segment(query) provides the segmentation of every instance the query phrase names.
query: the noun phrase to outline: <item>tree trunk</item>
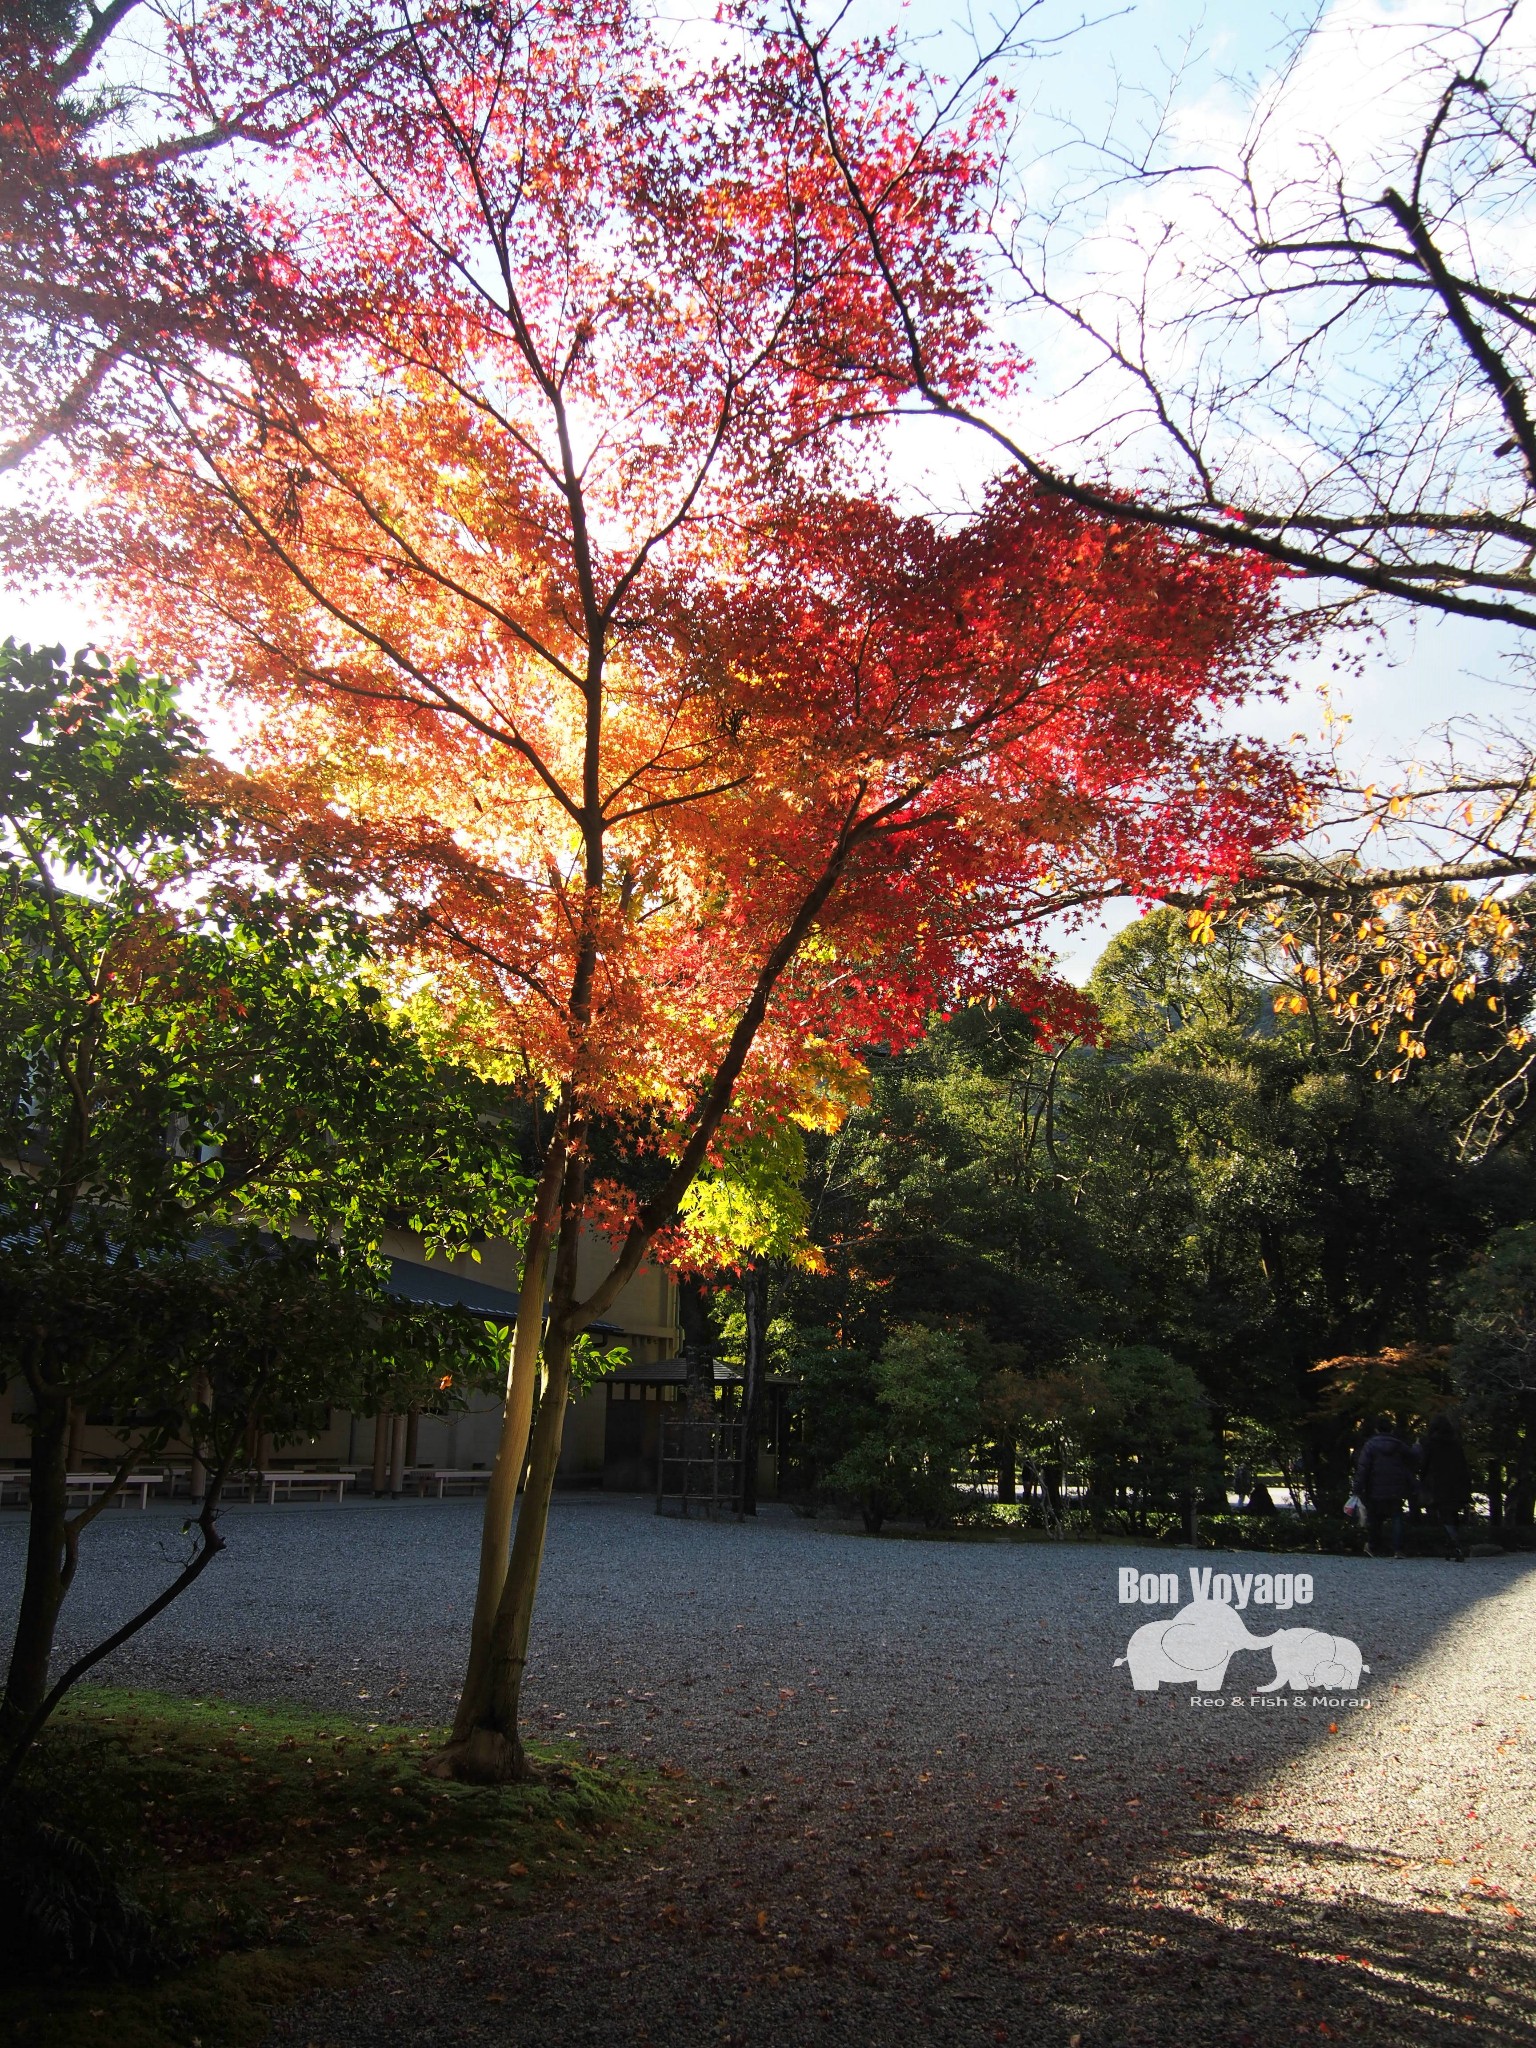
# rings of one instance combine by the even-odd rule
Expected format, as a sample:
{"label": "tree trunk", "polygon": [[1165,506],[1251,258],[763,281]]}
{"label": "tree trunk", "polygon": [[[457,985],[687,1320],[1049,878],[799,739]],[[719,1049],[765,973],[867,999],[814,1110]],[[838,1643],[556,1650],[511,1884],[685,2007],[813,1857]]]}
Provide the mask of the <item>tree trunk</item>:
{"label": "tree trunk", "polygon": [[678,1302],[686,1380],[684,1396],[687,1419],[690,1423],[713,1421],[715,1408],[714,1333],[708,1310],[709,1293],[698,1279],[683,1278],[678,1285]]}
{"label": "tree trunk", "polygon": [[392,1498],[398,1498],[403,1492],[404,1469],[408,1427],[408,1418],[404,1412],[398,1412],[392,1418],[390,1441],[390,1458],[389,1491]]}
{"label": "tree trunk", "polygon": [[414,1468],[418,1461],[421,1412],[419,1406],[412,1406],[408,1412],[407,1425],[404,1449],[404,1465],[407,1470]]}
{"label": "tree trunk", "polygon": [[571,1343],[566,1341],[547,1359],[548,1373],[533,1434],[528,1478],[518,1519],[503,1603],[493,1641],[491,1725],[506,1745],[506,1776],[521,1778],[530,1775],[517,1728],[530,1627],[547,1531],[548,1513],[557,1469],[568,1401]]}
{"label": "tree trunk", "polygon": [[8,1724],[5,1730],[12,1746],[0,1770],[0,1806],[7,1799],[30,1747],[64,1696],[86,1673],[151,1622],[200,1576],[210,1561],[225,1547],[215,1525],[226,1467],[221,1463],[215,1470],[198,1518],[202,1545],[173,1581],[131,1618],[68,1666],[30,1715],[17,1724]]}
{"label": "tree trunk", "polygon": [[491,1640],[507,1577],[517,1494],[527,1454],[542,1343],[547,1260],[564,1172],[565,1147],[558,1139],[552,1139],[525,1242],[518,1311],[510,1357],[501,1433],[488,1487],[481,1537],[479,1568],[468,1667],[447,1755],[468,1741],[489,1705]]}
{"label": "tree trunk", "polygon": [[766,1369],[766,1336],[768,1316],[768,1277],[760,1263],[754,1262],[743,1271],[743,1291],[745,1330],[744,1383],[742,1404],[740,1509],[743,1515],[756,1515],[758,1502],[758,1463]]}
{"label": "tree trunk", "polygon": [[40,1708],[48,1689],[48,1673],[58,1615],[68,1586],[66,1533],[68,1452],[75,1404],[58,1397],[39,1399],[32,1420],[29,1528],[21,1598],[4,1696],[0,1704],[0,1733],[13,1738]]}
{"label": "tree trunk", "polygon": [[381,1408],[375,1418],[372,1470],[372,1493],[375,1498],[382,1497],[387,1485],[391,1420],[389,1411]]}
{"label": "tree trunk", "polygon": [[196,1430],[189,1472],[189,1495],[192,1502],[200,1506],[206,1497],[208,1476],[205,1462],[201,1454],[201,1445],[212,1406],[212,1384],[206,1372],[199,1372],[194,1381],[192,1395],[194,1404],[203,1411],[203,1421],[193,1426]]}
{"label": "tree trunk", "polygon": [[571,1356],[576,1332],[571,1325],[584,1186],[580,1161],[571,1165],[561,1218],[548,1333],[543,1344],[546,1377],[529,1448],[528,1473],[511,1548],[482,1661],[476,1662],[472,1647],[471,1666],[449,1745],[432,1767],[437,1775],[484,1783],[508,1782],[532,1776],[517,1728],[523,1670],[569,1391]]}
{"label": "tree trunk", "polygon": [[1017,1497],[1017,1473],[1015,1444],[1011,1439],[1001,1439],[996,1446],[996,1455],[998,1475],[997,1499],[1000,1504],[1015,1504]]}

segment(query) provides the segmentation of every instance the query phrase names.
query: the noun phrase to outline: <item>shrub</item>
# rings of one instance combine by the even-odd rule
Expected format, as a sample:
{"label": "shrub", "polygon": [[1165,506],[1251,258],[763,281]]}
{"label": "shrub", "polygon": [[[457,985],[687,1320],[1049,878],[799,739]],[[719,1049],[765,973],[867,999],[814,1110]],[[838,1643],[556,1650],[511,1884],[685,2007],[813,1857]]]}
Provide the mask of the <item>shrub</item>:
{"label": "shrub", "polygon": [[41,1819],[18,1812],[0,1816],[0,1974],[9,1980],[96,1977],[148,1977],[170,1960],[164,1941],[144,1907],[118,1884],[99,1856],[80,1838]]}

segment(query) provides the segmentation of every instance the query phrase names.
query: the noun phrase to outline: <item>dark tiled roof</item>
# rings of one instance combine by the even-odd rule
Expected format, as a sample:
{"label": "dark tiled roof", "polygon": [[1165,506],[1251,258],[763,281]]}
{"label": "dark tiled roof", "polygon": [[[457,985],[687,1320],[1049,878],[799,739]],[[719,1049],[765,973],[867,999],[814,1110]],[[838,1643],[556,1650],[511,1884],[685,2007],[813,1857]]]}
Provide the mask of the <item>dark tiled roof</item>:
{"label": "dark tiled roof", "polygon": [[[423,1303],[460,1306],[489,1319],[512,1323],[516,1319],[518,1300],[516,1293],[472,1277],[442,1270],[398,1257],[391,1257],[388,1291],[400,1299]],[[599,1337],[624,1335],[620,1326],[599,1321],[590,1326],[591,1333]]]}
{"label": "dark tiled roof", "polygon": [[[685,1382],[687,1377],[686,1363],[680,1356],[655,1362],[632,1365],[621,1369],[609,1376],[614,1383],[679,1384]],[[740,1382],[742,1375],[716,1360],[713,1367],[715,1382],[719,1384]]]}

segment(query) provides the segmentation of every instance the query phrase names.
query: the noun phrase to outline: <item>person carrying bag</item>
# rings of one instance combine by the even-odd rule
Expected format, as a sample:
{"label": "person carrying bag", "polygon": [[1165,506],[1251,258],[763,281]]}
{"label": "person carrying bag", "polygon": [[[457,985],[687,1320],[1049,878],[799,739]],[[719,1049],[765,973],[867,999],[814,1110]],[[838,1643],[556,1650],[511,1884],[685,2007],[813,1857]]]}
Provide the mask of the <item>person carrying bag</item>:
{"label": "person carrying bag", "polygon": [[1412,1447],[1396,1434],[1391,1417],[1377,1417],[1372,1432],[1359,1453],[1354,1476],[1354,1492],[1364,1504],[1368,1525],[1367,1556],[1384,1555],[1384,1544],[1390,1545],[1390,1556],[1401,1558],[1405,1507],[1413,1495],[1418,1476],[1417,1459]]}

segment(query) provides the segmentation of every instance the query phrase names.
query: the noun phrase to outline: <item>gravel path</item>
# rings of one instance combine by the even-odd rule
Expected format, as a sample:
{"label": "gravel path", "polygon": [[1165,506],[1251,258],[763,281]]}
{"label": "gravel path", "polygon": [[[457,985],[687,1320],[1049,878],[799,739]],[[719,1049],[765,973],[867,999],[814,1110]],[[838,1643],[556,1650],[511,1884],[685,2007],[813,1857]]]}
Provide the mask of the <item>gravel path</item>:
{"label": "gravel path", "polygon": [[[590,1748],[670,1762],[734,1789],[724,1811],[622,1879],[507,1926],[483,1927],[469,1898],[462,1938],[427,1963],[401,1961],[353,1995],[313,2003],[277,2024],[274,2044],[636,2044],[1061,2044],[1232,2044],[1336,2038],[1383,2043],[1525,2043],[1536,2020],[1536,1561],[1313,1561],[1312,1607],[1245,1615],[1254,1633],[1312,1624],[1358,1641],[1370,1667],[1352,1707],[1280,1693],[1267,1705],[1193,1706],[1188,1686],[1137,1695],[1115,1662],[1134,1626],[1173,1612],[1118,1604],[1119,1568],[1189,1572],[1190,1552],[863,1540],[773,1512],[751,1526],[658,1521],[643,1502],[608,1497],[556,1501],[530,1672],[532,1718]],[[299,1699],[377,1719],[444,1720],[462,1664],[479,1506],[429,1502],[229,1512],[230,1553],[103,1676],[235,1697]],[[72,1637],[105,1627],[162,1576],[178,1545],[173,1518],[128,1511],[95,1526],[68,1613]],[[0,1516],[0,1584],[13,1584],[23,1529]],[[1268,1654],[1246,1651],[1228,1674],[1246,1687],[1271,1676]],[[1204,1556],[1197,1563],[1242,1572],[1293,1561]]]}

